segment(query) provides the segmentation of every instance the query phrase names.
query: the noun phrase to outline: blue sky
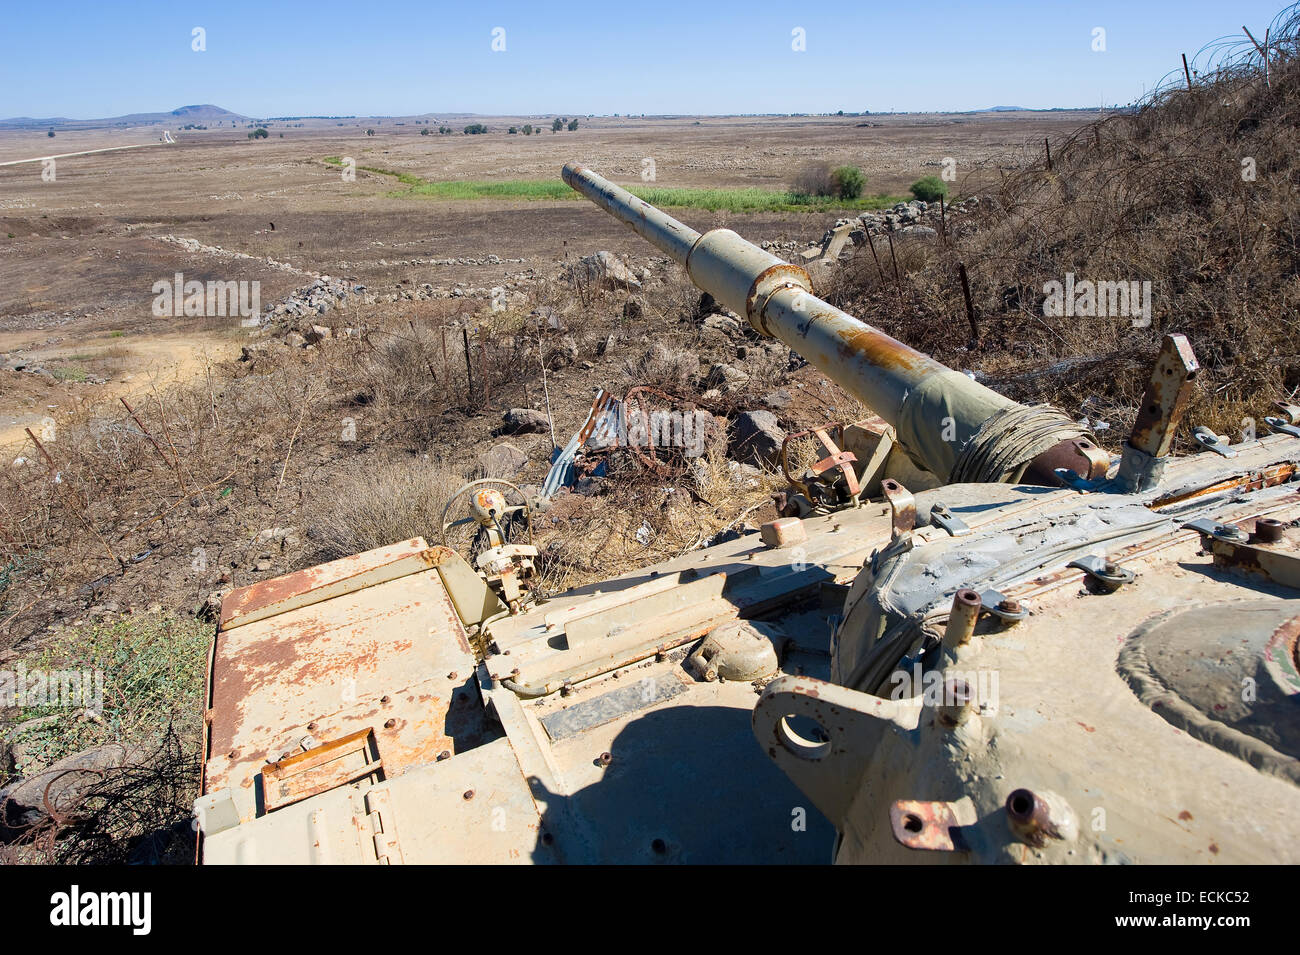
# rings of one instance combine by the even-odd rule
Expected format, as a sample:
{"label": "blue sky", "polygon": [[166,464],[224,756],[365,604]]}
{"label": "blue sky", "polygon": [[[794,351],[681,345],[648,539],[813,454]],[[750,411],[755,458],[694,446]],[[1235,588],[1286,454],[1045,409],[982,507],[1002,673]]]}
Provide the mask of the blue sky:
{"label": "blue sky", "polygon": [[[9,1],[0,22],[0,116],[95,118],[209,102],[249,116],[337,114],[380,115],[451,112],[550,114],[805,112],[974,109],[998,105],[1085,106],[1131,102],[1204,44],[1248,26],[1258,37],[1282,5],[1281,0],[1079,2],[1071,0],[882,3],[862,2],[747,3],[655,0],[567,3],[312,2],[134,3]],[[1105,28],[1106,52],[1092,51],[1095,27]],[[194,27],[206,30],[206,51],[192,50]],[[792,50],[793,29],[804,29],[806,52]],[[505,30],[505,51],[492,51],[492,30]]]}

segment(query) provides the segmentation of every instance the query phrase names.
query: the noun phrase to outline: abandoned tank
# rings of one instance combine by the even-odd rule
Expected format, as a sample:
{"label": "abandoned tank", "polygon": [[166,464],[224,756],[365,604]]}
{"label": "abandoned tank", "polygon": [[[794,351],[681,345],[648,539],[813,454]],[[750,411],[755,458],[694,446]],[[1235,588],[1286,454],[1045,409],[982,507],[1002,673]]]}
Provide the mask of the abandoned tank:
{"label": "abandoned tank", "polygon": [[[567,165],[563,179],[684,266],[694,283],[766,336],[781,340],[868,406],[874,417],[812,432],[823,457],[792,480],[779,518],[753,533],[593,586],[547,596],[536,587],[530,520],[539,503],[503,481],[476,481],[454,496],[440,529],[406,541],[237,590],[226,597],[211,654],[203,788],[195,809],[205,863],[817,863],[1300,862],[1300,552],[1300,408],[1260,401],[1260,433],[1238,443],[1198,428],[1198,454],[1170,455],[1198,367],[1189,341],[1166,335],[1134,427],[1116,461],[1061,411],[1016,403],[818,299],[808,274],[721,228],[701,235],[579,165]],[[570,445],[591,441],[604,404]]]}

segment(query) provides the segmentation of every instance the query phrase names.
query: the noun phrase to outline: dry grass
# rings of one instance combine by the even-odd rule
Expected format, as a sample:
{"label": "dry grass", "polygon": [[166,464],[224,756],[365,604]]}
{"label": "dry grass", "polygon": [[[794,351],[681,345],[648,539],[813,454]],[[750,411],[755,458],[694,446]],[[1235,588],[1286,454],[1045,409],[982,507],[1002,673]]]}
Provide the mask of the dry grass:
{"label": "dry grass", "polygon": [[448,498],[465,482],[460,475],[428,462],[409,458],[371,464],[360,468],[341,483],[314,497],[316,518],[307,531],[317,548],[307,560],[313,562],[340,558],[418,536],[423,537],[432,544],[440,541],[441,520]]}
{"label": "dry grass", "polygon": [[[1239,434],[1244,417],[1260,418],[1275,399],[1293,397],[1300,388],[1300,223],[1296,172],[1300,149],[1300,63],[1296,55],[1300,18],[1292,7],[1274,23],[1269,83],[1265,84],[1261,59],[1238,44],[1203,51],[1204,68],[1189,92],[1181,77],[1131,112],[1115,114],[1052,145],[1052,160],[1005,177],[971,226],[959,226],[948,242],[896,242],[902,286],[895,286],[886,243],[875,239],[883,270],[863,251],[833,291],[840,305],[955,367],[976,367],[988,373],[994,386],[1021,400],[1045,400],[1113,423],[1108,439],[1127,435],[1150,365],[1164,333],[1186,333],[1204,369],[1182,432],[1206,423],[1222,433]],[[1151,327],[1134,327],[1129,318],[1046,317],[1044,283],[1064,280],[1068,271],[1080,279],[1151,282]],[[982,339],[978,352],[967,351],[969,331],[957,272],[959,261],[968,268]],[[1246,158],[1254,162],[1254,181],[1242,177]]]}

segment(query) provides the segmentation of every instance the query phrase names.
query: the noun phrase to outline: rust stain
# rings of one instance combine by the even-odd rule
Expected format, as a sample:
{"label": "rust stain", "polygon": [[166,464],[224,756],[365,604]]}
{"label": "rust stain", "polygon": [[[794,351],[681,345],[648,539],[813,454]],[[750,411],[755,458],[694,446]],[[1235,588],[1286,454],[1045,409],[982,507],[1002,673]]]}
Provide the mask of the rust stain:
{"label": "rust stain", "polygon": [[[835,334],[839,341],[838,351],[842,358],[864,358],[874,366],[884,369],[918,372],[925,369],[931,361],[927,356],[881,332],[858,322],[856,327],[837,329]],[[815,317],[817,313],[815,309],[809,312],[810,317]]]}
{"label": "rust stain", "polygon": [[1291,480],[1297,474],[1297,466],[1292,463],[1284,463],[1247,475],[1243,475],[1184,493],[1173,494],[1156,500],[1147,505],[1151,510],[1159,509],[1167,506],[1233,489],[1252,491],[1283,484]]}
{"label": "rust stain", "polygon": [[372,553],[355,555],[314,567],[308,568],[232,591],[222,602],[221,627],[225,628],[236,619],[288,599],[304,595],[323,585],[341,583],[408,557],[413,553],[419,553],[427,559],[429,554],[438,554],[444,560],[446,547],[418,548],[423,542],[417,538],[388,547],[383,559]]}

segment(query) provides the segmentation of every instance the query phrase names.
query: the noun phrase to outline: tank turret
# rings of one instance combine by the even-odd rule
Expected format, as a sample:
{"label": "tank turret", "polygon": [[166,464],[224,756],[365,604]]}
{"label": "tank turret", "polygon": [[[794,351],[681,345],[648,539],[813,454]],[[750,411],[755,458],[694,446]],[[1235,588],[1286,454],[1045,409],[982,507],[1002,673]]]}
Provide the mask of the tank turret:
{"label": "tank turret", "polygon": [[196,805],[204,862],[736,863],[825,861],[883,863],[1300,862],[1300,408],[1283,404],[1240,442],[1194,429],[1200,454],[1171,454],[1198,368],[1188,340],[1166,335],[1118,463],[1057,410],[1020,405],[818,299],[807,274],[721,228],[702,235],[580,166],[568,165],[565,180],[684,265],[693,281],[764,334],[784,341],[872,409],[879,419],[844,425],[844,437],[875,435],[864,454],[835,451],[826,428],[814,431],[830,452],[821,475],[842,474],[837,493],[738,537],[588,586],[550,595],[534,588],[531,505],[518,487],[499,481],[472,481],[448,502],[437,546],[416,538],[237,590],[225,599],[211,657],[203,794]]}

